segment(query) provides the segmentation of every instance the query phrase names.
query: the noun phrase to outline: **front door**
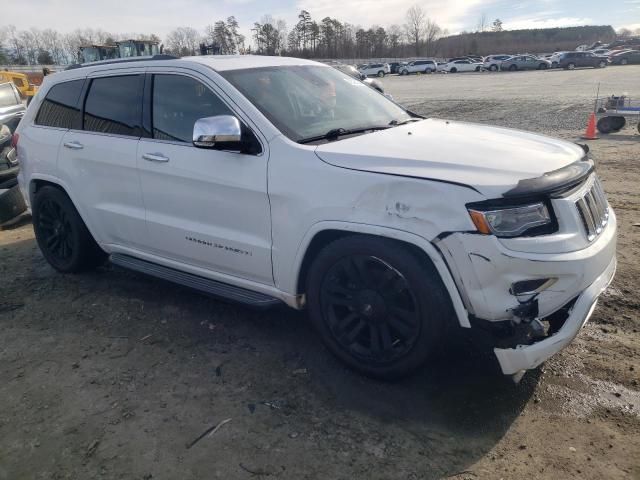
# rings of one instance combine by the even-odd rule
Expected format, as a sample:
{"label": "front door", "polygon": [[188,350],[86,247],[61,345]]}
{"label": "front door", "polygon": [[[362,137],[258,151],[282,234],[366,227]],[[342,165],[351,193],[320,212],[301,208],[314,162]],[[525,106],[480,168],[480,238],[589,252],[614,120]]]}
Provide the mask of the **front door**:
{"label": "front door", "polygon": [[202,79],[177,72],[157,72],[146,77],[152,91],[147,96],[151,109],[145,117],[149,122],[150,138],[142,138],[138,146],[137,159],[145,205],[150,249],[154,254],[183,263],[266,284],[273,284],[271,261],[271,226],[269,202],[267,195],[267,168],[268,152],[264,150],[256,155],[227,151],[197,148],[192,145],[193,125],[198,118],[235,114]]}

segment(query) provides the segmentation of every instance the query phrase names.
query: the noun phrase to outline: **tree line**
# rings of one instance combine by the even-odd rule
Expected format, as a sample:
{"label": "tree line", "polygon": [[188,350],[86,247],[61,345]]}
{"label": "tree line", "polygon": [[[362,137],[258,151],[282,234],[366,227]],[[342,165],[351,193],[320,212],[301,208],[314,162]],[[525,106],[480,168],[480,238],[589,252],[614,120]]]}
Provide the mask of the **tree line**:
{"label": "tree line", "polygon": [[[588,43],[598,40],[607,41],[616,37],[611,26],[577,27],[530,30],[504,31],[502,20],[496,19],[491,22],[482,14],[474,31],[451,35],[429,16],[422,7],[415,5],[406,12],[404,23],[386,26],[374,25],[367,28],[330,17],[315,20],[306,9],[299,12],[296,23],[289,28],[285,20],[266,15],[252,25],[249,38],[242,34],[238,20],[233,16],[213,22],[200,31],[192,27],[178,27],[168,33],[164,41],[165,52],[179,56],[196,55],[202,53],[283,55],[323,59],[405,58],[416,57],[448,57],[469,54],[543,52],[572,49],[580,43]],[[69,64],[78,62],[78,50],[81,45],[112,44],[116,41],[130,38],[161,41],[160,36],[153,34],[116,34],[97,29],[80,29],[64,34],[52,29],[39,29],[19,30],[10,25],[0,28],[0,63],[27,64]],[[634,32],[619,32],[628,35]]]}

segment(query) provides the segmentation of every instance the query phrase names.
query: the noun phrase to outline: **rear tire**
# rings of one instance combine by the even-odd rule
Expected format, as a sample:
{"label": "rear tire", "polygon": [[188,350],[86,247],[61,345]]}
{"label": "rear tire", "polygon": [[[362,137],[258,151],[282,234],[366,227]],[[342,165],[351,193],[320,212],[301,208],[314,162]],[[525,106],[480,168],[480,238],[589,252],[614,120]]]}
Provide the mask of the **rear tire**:
{"label": "rear tire", "polygon": [[383,71],[379,71],[377,75],[377,76],[381,78],[385,76],[385,72]]}
{"label": "rear tire", "polygon": [[548,65],[544,63],[541,63],[538,68],[540,70],[544,70],[548,68]]}
{"label": "rear tire", "polygon": [[457,73],[457,68],[454,67],[450,69],[450,73]]}
{"label": "rear tire", "polygon": [[605,61],[600,61],[598,65],[598,68],[605,68],[607,65]]}
{"label": "rear tire", "polygon": [[566,68],[569,70],[574,70],[576,67],[577,66],[573,63],[569,63]]}
{"label": "rear tire", "polygon": [[442,341],[445,327],[452,314],[450,299],[434,267],[394,241],[378,237],[356,235],[337,240],[324,248],[313,262],[307,278],[307,296],[311,319],[328,349],[350,367],[366,375],[378,378],[393,379],[408,375],[423,364]]}
{"label": "rear tire", "polygon": [[489,68],[490,71],[494,71],[494,72],[498,70],[498,66],[496,65],[491,65]]}
{"label": "rear tire", "polygon": [[620,64],[621,65],[627,65],[628,63],[628,59],[621,59]]}
{"label": "rear tire", "polygon": [[106,255],[96,243],[70,199],[62,190],[52,186],[45,186],[35,193],[32,209],[34,230],[37,242],[45,258],[52,267],[63,273],[74,273],[84,271],[96,267],[105,261]]}
{"label": "rear tire", "polygon": [[515,64],[513,66],[512,64],[509,68],[510,71],[516,71],[518,68]]}
{"label": "rear tire", "polygon": [[15,185],[9,188],[0,190],[0,225],[16,217],[26,210],[26,205],[23,197],[18,185]]}

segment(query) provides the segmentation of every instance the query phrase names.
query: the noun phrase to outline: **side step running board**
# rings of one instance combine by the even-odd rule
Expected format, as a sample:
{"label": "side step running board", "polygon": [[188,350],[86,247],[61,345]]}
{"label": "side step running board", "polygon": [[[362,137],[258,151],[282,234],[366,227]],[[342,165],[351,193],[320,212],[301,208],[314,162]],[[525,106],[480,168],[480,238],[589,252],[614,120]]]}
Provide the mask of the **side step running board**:
{"label": "side step running board", "polygon": [[112,254],[109,259],[113,264],[182,285],[214,296],[221,297],[236,302],[259,308],[266,308],[283,303],[278,299],[267,295],[184,272],[133,257],[121,254]]}

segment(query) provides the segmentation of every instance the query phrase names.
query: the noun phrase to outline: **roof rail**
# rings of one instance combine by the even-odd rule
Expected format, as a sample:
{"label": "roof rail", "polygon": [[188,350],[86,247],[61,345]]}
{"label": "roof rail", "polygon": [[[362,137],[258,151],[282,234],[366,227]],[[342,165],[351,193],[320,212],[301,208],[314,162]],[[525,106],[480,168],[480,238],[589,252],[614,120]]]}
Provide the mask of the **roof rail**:
{"label": "roof rail", "polygon": [[79,68],[94,66],[107,65],[113,64],[134,62],[139,61],[162,60],[167,60],[178,59],[180,58],[172,55],[164,54],[157,54],[152,56],[145,56],[124,58],[120,58],[109,60],[105,60],[93,62],[74,64],[69,66],[64,70],[71,70]]}

